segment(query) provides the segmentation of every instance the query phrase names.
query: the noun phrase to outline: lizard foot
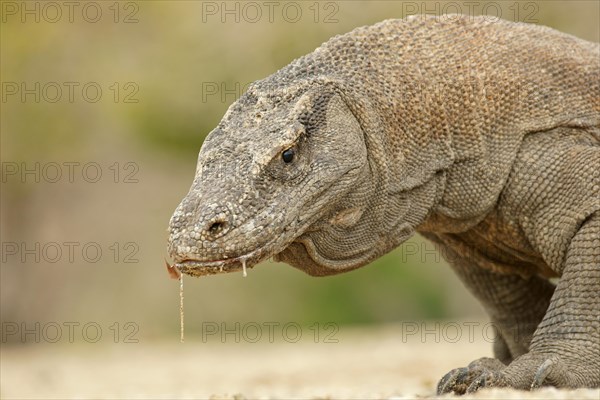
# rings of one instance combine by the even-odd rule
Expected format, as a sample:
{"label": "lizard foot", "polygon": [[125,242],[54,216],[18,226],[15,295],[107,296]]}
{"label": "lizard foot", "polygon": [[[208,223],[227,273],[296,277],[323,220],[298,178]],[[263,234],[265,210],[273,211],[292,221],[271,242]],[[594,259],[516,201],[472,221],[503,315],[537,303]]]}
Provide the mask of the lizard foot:
{"label": "lizard foot", "polygon": [[440,381],[436,389],[439,395],[447,393],[461,394],[472,393],[480,389],[488,387],[510,387],[523,390],[531,390],[549,385],[557,387],[575,387],[580,386],[576,375],[558,356],[550,356],[534,355],[530,353],[518,358],[507,367],[498,360],[491,358],[482,358],[471,363],[465,368],[457,368],[446,374]]}
{"label": "lizard foot", "polygon": [[484,386],[488,383],[496,382],[500,377],[499,372],[506,367],[503,363],[496,359],[485,357],[472,362],[466,367],[453,369],[444,376],[438,384],[437,389],[438,395],[448,393],[463,394],[475,391],[480,387]]}

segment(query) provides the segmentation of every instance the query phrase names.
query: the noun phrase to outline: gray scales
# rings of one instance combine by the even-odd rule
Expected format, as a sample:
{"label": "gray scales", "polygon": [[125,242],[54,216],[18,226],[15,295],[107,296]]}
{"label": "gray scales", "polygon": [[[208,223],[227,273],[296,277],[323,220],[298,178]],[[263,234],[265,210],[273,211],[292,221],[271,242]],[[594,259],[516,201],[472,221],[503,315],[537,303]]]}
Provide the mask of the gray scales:
{"label": "gray scales", "polygon": [[201,147],[194,183],[170,220],[168,251],[180,272],[195,276],[237,271],[273,257],[315,276],[332,275],[362,267],[398,246],[416,232],[436,243],[466,286],[481,302],[500,333],[493,346],[495,358],[483,358],[449,372],[438,384],[438,393],[465,393],[492,386],[531,389],[548,385],[559,387],[599,387],[600,377],[600,44],[588,42],[543,26],[454,15],[442,17],[416,16],[359,28],[336,37],[263,80],[257,81],[232,105]]}

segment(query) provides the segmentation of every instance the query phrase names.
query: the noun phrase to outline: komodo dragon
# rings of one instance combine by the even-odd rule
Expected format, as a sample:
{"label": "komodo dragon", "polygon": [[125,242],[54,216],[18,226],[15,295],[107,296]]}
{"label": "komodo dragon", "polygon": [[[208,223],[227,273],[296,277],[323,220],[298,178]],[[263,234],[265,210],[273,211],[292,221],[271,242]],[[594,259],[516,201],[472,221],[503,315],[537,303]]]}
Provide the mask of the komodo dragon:
{"label": "komodo dragon", "polygon": [[[494,386],[530,389],[548,385],[570,387],[600,387],[600,46],[542,26],[456,15],[437,17],[414,16],[401,20],[388,20],[337,36],[263,80],[256,82],[232,105],[201,147],[194,183],[170,220],[169,253],[180,272],[195,276],[244,270],[272,256],[317,277],[354,270],[390,251],[417,232],[435,242],[464,283],[482,303],[500,333],[493,346],[495,358],[483,358],[447,373],[438,384],[438,393],[463,393]],[[558,277],[556,286],[548,279]]]}

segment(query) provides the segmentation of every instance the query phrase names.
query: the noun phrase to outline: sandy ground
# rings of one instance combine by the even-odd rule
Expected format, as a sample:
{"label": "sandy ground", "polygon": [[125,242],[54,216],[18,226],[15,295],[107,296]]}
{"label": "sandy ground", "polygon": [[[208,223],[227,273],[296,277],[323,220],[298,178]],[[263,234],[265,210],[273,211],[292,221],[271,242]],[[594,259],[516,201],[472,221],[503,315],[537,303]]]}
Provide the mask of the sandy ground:
{"label": "sandy ground", "polygon": [[[204,341],[200,338],[187,338],[186,343],[158,341],[142,339],[137,343],[102,344],[78,343],[37,344],[13,346],[3,345],[1,356],[1,379],[0,394],[3,399],[24,398],[325,398],[363,399],[370,398],[432,398],[437,380],[448,370],[466,364],[474,358],[490,354],[490,343],[480,332],[469,336],[464,326],[458,341],[454,332],[437,329],[438,333],[406,335],[405,326],[352,329],[342,327],[335,337],[338,343],[323,343],[324,338],[314,341],[313,332],[304,332],[301,340],[295,343],[279,340],[271,344],[267,338],[254,343],[235,343],[233,336],[220,340]],[[470,398],[517,399],[600,399],[600,390],[565,391],[548,388],[535,392],[521,392],[509,390],[493,390],[483,391]]]}

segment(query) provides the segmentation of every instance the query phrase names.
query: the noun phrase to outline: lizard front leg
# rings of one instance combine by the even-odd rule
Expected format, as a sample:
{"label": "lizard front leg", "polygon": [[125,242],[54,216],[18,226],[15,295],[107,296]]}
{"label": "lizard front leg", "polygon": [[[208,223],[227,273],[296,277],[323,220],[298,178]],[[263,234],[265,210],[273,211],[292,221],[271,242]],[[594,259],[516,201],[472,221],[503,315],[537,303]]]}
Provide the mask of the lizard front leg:
{"label": "lizard front leg", "polygon": [[482,358],[474,361],[466,367],[454,369],[444,376],[438,385],[438,394],[453,392],[459,394],[465,393],[473,381],[488,371],[501,371],[516,358],[528,352],[531,340],[537,327],[544,317],[554,290],[554,285],[542,277],[535,275],[526,279],[518,275],[497,273],[476,264],[475,257],[462,256],[454,249],[452,236],[444,235],[438,236],[427,233],[422,234],[434,242],[442,249],[442,253],[449,261],[454,270],[465,285],[483,305],[497,330],[493,349],[495,358]]}
{"label": "lizard front leg", "polygon": [[528,352],[516,358],[506,367],[489,361],[472,363],[465,371],[455,370],[442,379],[438,388],[439,393],[454,392],[459,393],[472,392],[484,387],[506,386],[528,390],[547,385],[558,387],[600,387],[600,302],[598,294],[600,290],[600,213],[594,213],[580,228],[570,244],[562,276],[552,297],[548,310],[532,338]]}
{"label": "lizard front leg", "polygon": [[600,387],[600,213],[595,212],[581,227],[571,242],[568,252],[564,271],[553,296],[548,311],[533,337],[529,352],[514,360],[508,367],[500,371],[488,371],[473,381],[467,391],[473,391],[485,386],[509,386],[522,389],[531,389],[547,385],[559,387]]}

